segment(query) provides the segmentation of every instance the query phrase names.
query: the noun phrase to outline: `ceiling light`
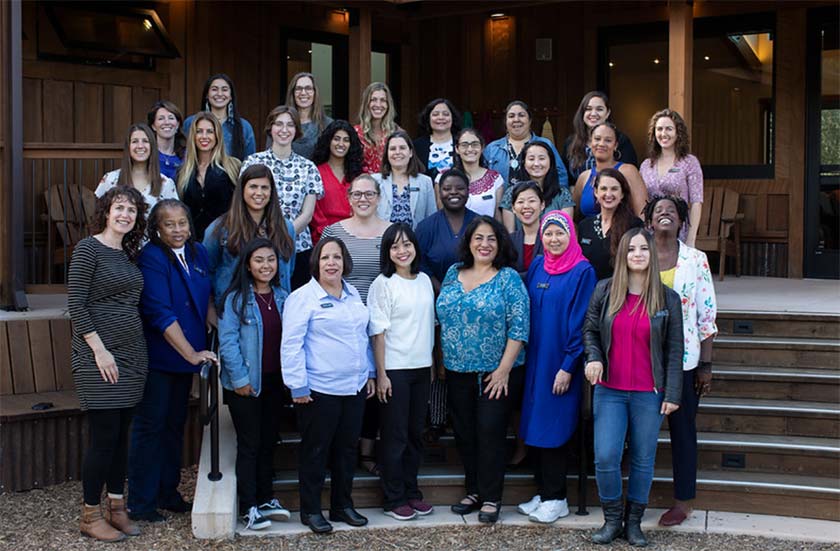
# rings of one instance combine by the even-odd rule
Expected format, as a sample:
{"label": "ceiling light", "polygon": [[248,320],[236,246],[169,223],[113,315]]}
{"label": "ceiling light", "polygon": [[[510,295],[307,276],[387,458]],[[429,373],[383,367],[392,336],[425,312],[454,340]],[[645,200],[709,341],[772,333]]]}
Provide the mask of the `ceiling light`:
{"label": "ceiling light", "polygon": [[661,61],[657,58],[653,60],[654,65],[655,64],[659,64],[660,62]]}
{"label": "ceiling light", "polygon": [[491,19],[501,19],[506,17],[505,13],[501,12],[494,12],[496,13],[491,13],[490,16]]}
{"label": "ceiling light", "polygon": [[704,56],[704,60],[707,61],[711,60],[710,59],[710,57],[708,56]]}
{"label": "ceiling light", "polygon": [[614,67],[614,63],[613,62],[609,62],[609,67]]}

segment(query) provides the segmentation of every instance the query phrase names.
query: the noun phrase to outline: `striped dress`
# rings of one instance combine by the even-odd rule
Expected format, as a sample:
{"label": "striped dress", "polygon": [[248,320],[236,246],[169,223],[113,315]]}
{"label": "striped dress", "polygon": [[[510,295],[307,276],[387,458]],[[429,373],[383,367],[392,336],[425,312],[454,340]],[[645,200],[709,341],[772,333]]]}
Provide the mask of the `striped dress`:
{"label": "striped dress", "polygon": [[[138,267],[130,261],[124,251],[111,248],[91,236],[80,241],[75,247],[68,272],[68,302],[72,325],[72,371],[77,392],[82,410],[127,408],[136,405],[142,397],[147,371],[147,352],[138,305],[143,286],[143,276]],[[105,347],[114,357],[119,373],[118,381],[115,385],[105,381],[98,370],[93,353],[82,335],[96,331]]]}
{"label": "striped dress", "polygon": [[381,236],[366,238],[357,237],[347,231],[340,221],[325,228],[321,237],[337,237],[343,241],[347,248],[353,263],[353,271],[345,277],[346,281],[352,284],[358,291],[363,303],[367,305],[367,296],[369,288],[373,281],[380,273],[380,254]]}

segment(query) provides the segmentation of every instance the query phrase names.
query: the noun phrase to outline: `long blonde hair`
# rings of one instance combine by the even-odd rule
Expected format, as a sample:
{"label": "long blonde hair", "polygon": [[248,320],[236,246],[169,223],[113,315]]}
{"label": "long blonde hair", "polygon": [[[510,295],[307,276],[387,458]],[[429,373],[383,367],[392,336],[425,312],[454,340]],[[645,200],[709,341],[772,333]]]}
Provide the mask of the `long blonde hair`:
{"label": "long blonde hair", "polygon": [[[658,259],[653,236],[643,228],[637,227],[629,230],[623,235],[618,245],[615,257],[615,267],[610,290],[608,315],[612,318],[624,307],[628,291],[629,277],[629,271],[627,259],[631,239],[639,235],[643,236],[649,248],[650,260],[645,276],[644,287],[641,298],[648,316],[652,317],[665,306],[665,299],[662,284],[660,280]],[[631,313],[635,313],[638,304]]]}
{"label": "long blonde hair", "polygon": [[398,128],[395,122],[396,112],[393,97],[389,88],[385,83],[379,82],[373,82],[366,87],[362,94],[361,102],[358,116],[365,141],[372,145],[376,144],[376,140],[373,131],[372,116],[370,112],[369,105],[372,94],[377,91],[385,91],[388,103],[388,108],[382,120],[381,125],[384,138],[389,136]]}
{"label": "long blonde hair", "polygon": [[183,197],[190,180],[198,165],[198,151],[196,145],[196,135],[199,122],[203,120],[209,121],[213,126],[216,138],[216,143],[211,154],[211,165],[224,171],[233,183],[237,182],[241,162],[235,157],[226,155],[224,144],[224,138],[221,126],[216,117],[210,111],[200,111],[195,116],[190,129],[186,147],[186,156],[178,174],[177,188],[179,196]]}

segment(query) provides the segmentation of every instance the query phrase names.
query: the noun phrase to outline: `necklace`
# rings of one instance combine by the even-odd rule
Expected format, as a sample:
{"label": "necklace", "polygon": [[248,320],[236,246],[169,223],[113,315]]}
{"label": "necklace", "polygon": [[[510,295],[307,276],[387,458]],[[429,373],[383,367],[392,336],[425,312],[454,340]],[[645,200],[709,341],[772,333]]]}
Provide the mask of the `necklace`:
{"label": "necklace", "polygon": [[[267,299],[262,296],[262,294],[258,293],[255,289],[254,293],[257,298],[264,304],[269,311],[273,310],[272,306],[273,300],[273,295],[271,299]],[[265,294],[271,294],[269,293],[271,292],[267,293]]]}

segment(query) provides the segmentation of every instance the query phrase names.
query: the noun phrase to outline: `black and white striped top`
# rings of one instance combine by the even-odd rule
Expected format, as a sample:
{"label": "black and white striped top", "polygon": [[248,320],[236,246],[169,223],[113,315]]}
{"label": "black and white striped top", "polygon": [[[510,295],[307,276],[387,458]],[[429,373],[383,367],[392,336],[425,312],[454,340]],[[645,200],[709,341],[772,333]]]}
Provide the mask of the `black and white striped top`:
{"label": "black and white striped top", "polygon": [[[143,276],[138,267],[130,261],[124,251],[111,248],[91,236],[80,241],[74,249],[68,273],[68,302],[73,331],[72,340],[72,369],[77,392],[82,410],[132,407],[140,401],[144,388],[148,362],[146,346],[138,305],[143,286]],[[114,384],[104,381],[97,367],[93,352],[82,335],[96,331],[105,347],[114,357],[119,373],[118,383]]]}
{"label": "black and white striped top", "polygon": [[357,289],[363,302],[367,305],[367,296],[370,285],[380,272],[380,252],[381,236],[369,238],[360,238],[348,232],[340,221],[325,228],[321,237],[336,237],[342,240],[347,247],[353,262],[353,271],[344,279]]}

